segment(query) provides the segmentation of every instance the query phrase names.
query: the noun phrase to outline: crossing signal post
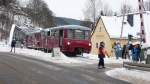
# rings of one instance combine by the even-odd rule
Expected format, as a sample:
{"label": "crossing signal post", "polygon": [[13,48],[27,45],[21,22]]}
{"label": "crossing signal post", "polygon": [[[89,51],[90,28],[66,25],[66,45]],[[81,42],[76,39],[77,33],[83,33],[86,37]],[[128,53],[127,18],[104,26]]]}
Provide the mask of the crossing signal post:
{"label": "crossing signal post", "polygon": [[141,42],[146,43],[146,39],[145,34],[146,36],[145,32],[144,19],[143,12],[145,11],[144,4],[143,0],[138,0],[139,4],[139,10],[140,14],[141,26],[141,37],[140,35],[141,39]]}
{"label": "crossing signal post", "polygon": [[132,35],[128,35],[128,40],[131,41],[133,40],[133,36]]}

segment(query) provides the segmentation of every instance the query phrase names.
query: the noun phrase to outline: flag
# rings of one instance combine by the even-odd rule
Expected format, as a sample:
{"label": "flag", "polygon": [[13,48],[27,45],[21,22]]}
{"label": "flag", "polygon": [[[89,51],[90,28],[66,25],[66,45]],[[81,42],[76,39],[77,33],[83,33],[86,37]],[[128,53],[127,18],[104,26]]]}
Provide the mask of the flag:
{"label": "flag", "polygon": [[127,20],[131,27],[132,26],[133,28],[134,25],[133,18],[134,20],[133,15],[134,14],[131,14],[127,16]]}

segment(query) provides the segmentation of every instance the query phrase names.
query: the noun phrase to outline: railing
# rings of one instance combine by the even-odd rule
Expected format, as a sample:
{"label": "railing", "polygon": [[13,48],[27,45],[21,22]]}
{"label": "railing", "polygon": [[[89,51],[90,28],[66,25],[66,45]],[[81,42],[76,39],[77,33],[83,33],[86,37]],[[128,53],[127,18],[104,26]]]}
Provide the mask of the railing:
{"label": "railing", "polygon": [[123,67],[127,68],[128,69],[133,69],[146,71],[150,71],[150,64],[146,64],[138,63],[127,62],[123,62]]}

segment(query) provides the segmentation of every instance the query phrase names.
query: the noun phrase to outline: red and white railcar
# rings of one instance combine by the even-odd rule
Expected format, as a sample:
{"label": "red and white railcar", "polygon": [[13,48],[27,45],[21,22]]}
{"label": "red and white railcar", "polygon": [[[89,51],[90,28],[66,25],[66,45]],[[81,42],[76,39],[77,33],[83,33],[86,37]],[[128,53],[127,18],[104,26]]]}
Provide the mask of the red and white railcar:
{"label": "red and white railcar", "polygon": [[60,47],[60,48],[63,53],[70,54],[74,54],[89,53],[91,49],[90,32],[92,30],[86,27],[75,25],[64,25],[66,26],[50,27],[52,28],[43,29],[42,31],[34,33],[27,37],[27,39],[29,43],[27,43],[27,47],[36,48],[47,50],[51,50],[56,47]]}

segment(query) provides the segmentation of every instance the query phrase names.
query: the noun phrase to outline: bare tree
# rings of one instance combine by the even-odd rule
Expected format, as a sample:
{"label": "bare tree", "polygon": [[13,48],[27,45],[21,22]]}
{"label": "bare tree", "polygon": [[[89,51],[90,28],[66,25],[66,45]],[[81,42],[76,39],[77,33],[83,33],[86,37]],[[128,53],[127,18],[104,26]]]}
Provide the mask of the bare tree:
{"label": "bare tree", "polygon": [[145,10],[150,11],[150,1],[146,1],[144,4]]}
{"label": "bare tree", "polygon": [[[29,0],[29,1],[28,5],[24,6],[22,6],[18,3],[20,3],[20,0],[0,0],[0,30],[4,31],[4,35],[2,36],[5,36],[5,40],[6,39],[11,27],[13,23],[21,25],[23,25],[24,22],[21,21],[25,21],[26,22],[28,18],[32,21],[30,22],[33,23],[33,26],[45,27],[43,28],[54,26],[53,15],[52,11],[48,8],[47,4],[42,0]],[[17,18],[19,19],[16,19]]]}
{"label": "bare tree", "polygon": [[125,14],[133,12],[134,10],[131,5],[124,3],[123,4],[121,7],[120,13],[123,14]]}
{"label": "bare tree", "polygon": [[89,19],[94,22],[95,22],[96,19],[99,14],[99,13],[101,9],[101,7],[100,7],[102,3],[101,4],[101,0],[87,0],[87,1],[85,5],[86,8],[83,10],[84,16],[85,19]]}
{"label": "bare tree", "polygon": [[0,20],[1,18],[0,22],[1,26],[0,27],[3,31],[4,34],[3,35],[5,39],[7,38],[9,31],[13,22],[14,16],[15,15],[17,10],[18,10],[17,1],[15,0],[0,0],[0,17],[1,15]]}
{"label": "bare tree", "polygon": [[96,19],[102,14],[108,16],[113,15],[113,12],[111,8],[106,4],[105,4],[100,0],[88,0],[85,5],[86,8],[83,10],[84,16],[85,19],[89,19],[94,22],[95,22]]}
{"label": "bare tree", "polygon": [[108,4],[106,4],[103,6],[103,10],[100,12],[103,12],[103,15],[106,16],[112,16],[114,13],[111,8],[110,8]]}

